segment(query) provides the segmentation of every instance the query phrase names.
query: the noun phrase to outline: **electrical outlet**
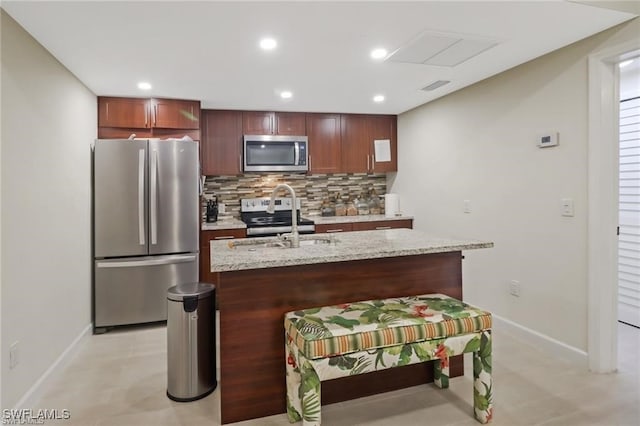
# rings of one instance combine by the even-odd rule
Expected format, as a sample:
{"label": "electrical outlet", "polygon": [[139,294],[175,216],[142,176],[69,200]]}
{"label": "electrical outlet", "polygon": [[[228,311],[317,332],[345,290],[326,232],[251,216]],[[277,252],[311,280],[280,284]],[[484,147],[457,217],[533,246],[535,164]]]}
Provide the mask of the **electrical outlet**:
{"label": "electrical outlet", "polygon": [[9,368],[12,369],[16,367],[19,361],[18,354],[18,343],[16,340],[9,348]]}
{"label": "electrical outlet", "polygon": [[218,210],[220,214],[226,213],[226,207],[224,203],[218,203]]}
{"label": "electrical outlet", "polygon": [[509,285],[509,292],[511,295],[516,297],[520,297],[521,293],[521,287],[519,281],[515,280],[512,280]]}

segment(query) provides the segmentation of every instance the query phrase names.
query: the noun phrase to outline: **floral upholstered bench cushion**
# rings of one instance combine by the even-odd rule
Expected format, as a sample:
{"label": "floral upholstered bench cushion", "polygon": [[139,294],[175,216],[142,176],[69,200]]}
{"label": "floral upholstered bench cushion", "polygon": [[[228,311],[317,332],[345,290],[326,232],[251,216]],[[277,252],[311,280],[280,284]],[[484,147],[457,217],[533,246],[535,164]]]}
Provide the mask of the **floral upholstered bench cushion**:
{"label": "floral upholstered bench cushion", "polygon": [[416,296],[367,301],[295,311],[286,314],[284,325],[288,335],[307,359],[316,359],[347,354],[354,352],[443,338],[487,330],[491,328],[491,314],[450,297],[440,294],[429,294]]}

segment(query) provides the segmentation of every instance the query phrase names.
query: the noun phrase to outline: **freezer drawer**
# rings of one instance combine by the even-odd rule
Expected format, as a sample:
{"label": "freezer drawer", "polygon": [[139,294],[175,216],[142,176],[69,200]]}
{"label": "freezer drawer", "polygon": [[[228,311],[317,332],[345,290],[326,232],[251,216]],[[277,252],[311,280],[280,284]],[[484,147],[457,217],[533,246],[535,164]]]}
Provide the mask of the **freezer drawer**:
{"label": "freezer drawer", "polygon": [[167,290],[170,286],[198,281],[198,253],[164,256],[152,256],[103,260],[96,260],[94,265],[95,269],[95,285],[94,289],[95,311],[94,327],[103,327],[160,321],[167,320]]}

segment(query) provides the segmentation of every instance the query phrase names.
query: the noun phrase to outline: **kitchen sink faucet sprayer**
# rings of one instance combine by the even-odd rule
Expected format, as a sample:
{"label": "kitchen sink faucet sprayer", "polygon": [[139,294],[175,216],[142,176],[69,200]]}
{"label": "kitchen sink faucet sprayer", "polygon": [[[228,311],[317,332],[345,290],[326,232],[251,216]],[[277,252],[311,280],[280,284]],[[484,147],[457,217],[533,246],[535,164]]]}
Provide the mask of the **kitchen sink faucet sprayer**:
{"label": "kitchen sink faucet sprayer", "polygon": [[266,212],[273,215],[275,211],[275,198],[276,194],[279,189],[285,189],[291,193],[291,218],[292,222],[291,229],[291,233],[282,235],[282,238],[291,241],[291,248],[298,248],[300,244],[298,229],[297,214],[297,201],[295,192],[293,188],[286,184],[278,184],[273,190],[270,197],[270,202]]}

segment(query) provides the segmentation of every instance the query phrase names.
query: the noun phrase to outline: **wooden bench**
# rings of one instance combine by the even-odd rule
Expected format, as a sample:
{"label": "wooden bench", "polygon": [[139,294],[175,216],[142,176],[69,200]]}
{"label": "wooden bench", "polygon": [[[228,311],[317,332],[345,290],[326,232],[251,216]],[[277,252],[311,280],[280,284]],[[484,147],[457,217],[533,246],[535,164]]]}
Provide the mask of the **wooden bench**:
{"label": "wooden bench", "polygon": [[287,414],[290,422],[303,421],[304,426],[320,425],[321,419],[320,381],[434,360],[434,383],[442,389],[449,386],[449,357],[472,352],[474,383],[473,390],[474,416],[481,423],[488,423],[492,417],[491,342],[491,314],[450,297],[438,293],[417,296],[374,300],[301,310],[285,314],[286,349]]}

